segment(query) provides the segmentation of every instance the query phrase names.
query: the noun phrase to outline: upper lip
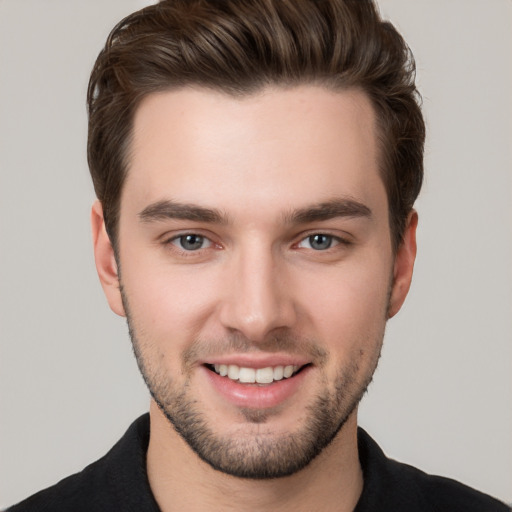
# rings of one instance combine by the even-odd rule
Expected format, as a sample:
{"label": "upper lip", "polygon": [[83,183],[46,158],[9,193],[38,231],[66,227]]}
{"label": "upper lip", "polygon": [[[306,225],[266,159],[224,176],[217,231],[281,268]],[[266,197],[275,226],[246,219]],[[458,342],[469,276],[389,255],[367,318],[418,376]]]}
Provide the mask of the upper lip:
{"label": "upper lip", "polygon": [[292,365],[301,367],[312,362],[310,360],[300,356],[270,354],[266,355],[244,354],[229,354],[231,355],[217,356],[209,358],[203,362],[203,364],[216,365],[214,364],[235,365],[241,367],[254,368],[254,369],[270,367],[285,366]]}

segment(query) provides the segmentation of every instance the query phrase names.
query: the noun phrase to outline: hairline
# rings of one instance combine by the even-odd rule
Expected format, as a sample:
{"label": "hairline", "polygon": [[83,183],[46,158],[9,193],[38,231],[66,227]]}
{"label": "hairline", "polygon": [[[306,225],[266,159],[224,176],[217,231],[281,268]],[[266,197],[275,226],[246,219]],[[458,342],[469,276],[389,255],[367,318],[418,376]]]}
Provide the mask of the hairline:
{"label": "hairline", "polygon": [[142,104],[150,97],[161,94],[186,90],[209,91],[240,100],[249,99],[265,92],[275,90],[287,91],[304,86],[316,87],[335,93],[358,91],[366,97],[372,110],[375,130],[377,157],[377,165],[379,176],[385,188],[388,214],[388,222],[393,252],[397,250],[403,238],[403,232],[397,232],[400,227],[395,225],[391,208],[390,193],[387,178],[386,152],[384,146],[386,140],[383,123],[376,104],[371,95],[362,85],[356,83],[344,82],[336,77],[316,78],[309,79],[305,78],[292,81],[278,81],[278,80],[249,84],[243,89],[231,88],[223,84],[202,84],[196,81],[192,81],[187,84],[171,84],[141,93],[133,102],[129,120],[129,126],[122,153],[122,171],[123,177],[120,191],[117,197],[114,220],[109,222],[107,230],[114,251],[118,253],[120,211],[124,188],[133,158],[133,148],[135,129],[135,118]]}

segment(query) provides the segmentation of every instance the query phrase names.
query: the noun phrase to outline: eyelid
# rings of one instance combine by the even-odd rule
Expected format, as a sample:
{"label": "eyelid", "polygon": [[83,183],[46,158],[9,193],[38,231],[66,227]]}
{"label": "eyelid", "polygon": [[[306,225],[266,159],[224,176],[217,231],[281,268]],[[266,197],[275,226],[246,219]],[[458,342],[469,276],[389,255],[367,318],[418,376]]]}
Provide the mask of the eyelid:
{"label": "eyelid", "polygon": [[[159,237],[159,243],[165,246],[172,246],[173,250],[184,255],[192,256],[210,248],[223,249],[223,244],[215,240],[215,236],[210,232],[206,235],[203,229],[187,229],[176,232],[167,232]],[[355,243],[352,234],[345,232],[341,235],[338,229],[335,234],[329,229],[312,229],[304,231],[294,237],[295,241],[291,247],[303,249],[298,246],[312,236],[317,235],[324,235],[332,238],[333,242],[329,248],[322,250],[315,250],[315,252],[327,252],[341,245],[346,247]],[[208,245],[195,250],[186,250],[179,246],[178,239],[190,235],[195,235],[200,237],[207,241]],[[314,248],[303,248],[312,250]]]}
{"label": "eyelid", "polygon": [[184,229],[170,230],[158,236],[156,240],[160,243],[164,244],[169,243],[174,240],[187,236],[192,235],[199,236],[203,238],[207,239],[213,244],[215,244],[215,236],[209,231],[204,230],[199,228],[192,228],[188,229]]}
{"label": "eyelid", "polygon": [[338,245],[343,242],[337,237],[326,233],[314,233],[316,234],[309,235],[303,238],[298,242],[297,247],[304,248],[300,245],[307,241],[310,245],[310,239],[315,236],[319,235],[327,237],[331,239],[331,244],[325,249],[314,249],[312,246],[306,248],[311,249],[312,249],[319,252],[326,251],[327,251],[332,248],[338,246]]}
{"label": "eyelid", "polygon": [[348,233],[340,234],[338,230],[333,234],[332,230],[326,229],[318,229],[314,230],[309,230],[305,232],[300,233],[300,235],[296,237],[297,242],[292,245],[297,246],[302,242],[314,235],[322,235],[330,237],[337,243],[331,247],[335,247],[341,244],[344,245],[352,245],[354,242],[352,235]]}
{"label": "eyelid", "polygon": [[180,234],[172,237],[168,239],[166,243],[174,245],[174,242],[178,242],[181,239],[188,236],[195,236],[199,237],[204,241],[208,242],[208,245],[194,251],[186,251],[183,247],[179,247],[176,243],[176,245],[179,249],[184,251],[187,252],[198,252],[199,250],[208,248],[212,246],[214,242],[207,237],[198,233],[183,233],[185,234]]}
{"label": "eyelid", "polygon": [[[165,250],[169,251],[177,257],[182,258],[192,258],[205,257],[209,250],[222,248],[221,244],[215,240],[215,236],[211,232],[205,233],[205,230],[192,228],[190,229],[183,229],[183,230],[167,232],[158,237],[158,242]],[[194,235],[200,237],[209,243],[206,247],[201,247],[195,250],[188,250],[180,246],[179,239],[190,235]]]}

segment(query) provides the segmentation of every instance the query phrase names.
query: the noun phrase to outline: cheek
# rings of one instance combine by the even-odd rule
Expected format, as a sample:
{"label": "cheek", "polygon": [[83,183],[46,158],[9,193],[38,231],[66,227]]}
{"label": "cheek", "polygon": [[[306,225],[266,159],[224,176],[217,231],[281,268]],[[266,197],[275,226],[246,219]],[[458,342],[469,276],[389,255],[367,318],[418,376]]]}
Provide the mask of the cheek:
{"label": "cheek", "polygon": [[337,381],[360,386],[366,386],[376,368],[381,350],[385,330],[390,276],[388,272],[381,272],[377,266],[372,273],[366,266],[364,272],[353,267],[350,272],[333,275],[327,287],[328,293],[322,293],[319,287],[312,288],[311,307],[310,312],[314,334],[330,355],[325,371],[326,381],[334,386]]}
{"label": "cheek", "polygon": [[211,272],[200,271],[192,265],[174,268],[168,264],[163,265],[154,261],[145,261],[141,257],[123,265],[121,277],[125,296],[128,300],[129,311],[133,324],[137,331],[158,340],[163,339],[172,340],[174,348],[180,345],[180,340],[186,340],[197,335],[206,318],[211,314],[213,305],[212,290],[218,289],[211,283],[215,280]]}
{"label": "cheek", "polygon": [[339,267],[321,276],[315,276],[314,286],[307,286],[303,294],[303,307],[307,310],[318,335],[328,343],[334,344],[336,348],[340,346],[359,345],[379,339],[385,325],[391,275],[388,265],[378,261],[370,262],[361,261],[354,264]]}

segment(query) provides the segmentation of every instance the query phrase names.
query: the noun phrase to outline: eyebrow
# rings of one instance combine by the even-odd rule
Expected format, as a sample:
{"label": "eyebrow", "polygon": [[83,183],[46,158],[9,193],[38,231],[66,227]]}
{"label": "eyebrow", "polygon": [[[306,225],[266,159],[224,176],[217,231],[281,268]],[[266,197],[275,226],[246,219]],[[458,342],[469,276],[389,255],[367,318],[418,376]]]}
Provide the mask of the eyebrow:
{"label": "eyebrow", "polygon": [[[302,224],[327,220],[338,217],[358,218],[356,217],[372,218],[372,212],[366,205],[350,198],[337,198],[292,211],[284,215],[285,222],[289,224]],[[170,200],[161,200],[147,206],[138,215],[142,222],[151,222],[169,219],[177,219],[216,224],[227,224],[228,220],[226,215],[219,210],[186,203],[181,203]]]}
{"label": "eyebrow", "polygon": [[371,219],[372,215],[370,208],[360,202],[350,198],[336,198],[318,204],[292,211],[291,213],[285,215],[286,222],[293,224],[303,224],[327,220],[339,217],[357,218],[360,217]]}
{"label": "eyebrow", "polygon": [[207,208],[195,205],[177,202],[170,200],[161,200],[149,205],[141,211],[138,215],[141,221],[146,222],[150,222],[169,219],[178,219],[210,223],[227,224],[227,218],[222,212],[216,209]]}

